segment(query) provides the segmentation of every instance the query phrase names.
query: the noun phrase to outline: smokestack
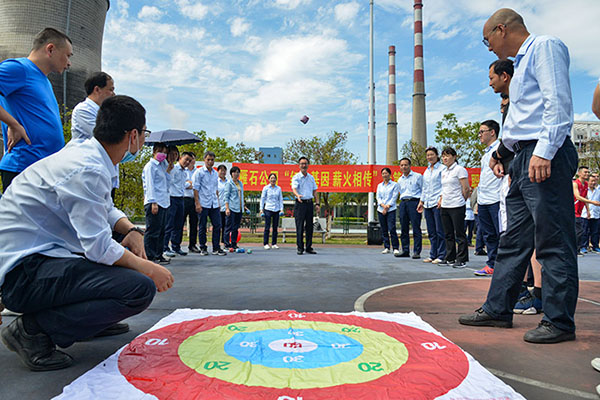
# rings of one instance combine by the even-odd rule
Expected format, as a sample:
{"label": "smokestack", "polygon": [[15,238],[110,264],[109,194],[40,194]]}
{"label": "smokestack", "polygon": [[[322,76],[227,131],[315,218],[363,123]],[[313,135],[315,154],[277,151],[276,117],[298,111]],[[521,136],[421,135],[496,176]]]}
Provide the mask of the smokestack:
{"label": "smokestack", "polygon": [[388,112],[387,135],[386,165],[391,165],[398,160],[397,126],[396,97],[396,85],[395,62],[395,46],[389,46],[389,69]]}
{"label": "smokestack", "polygon": [[412,136],[413,141],[424,147],[428,146],[427,145],[426,116],[425,99],[424,74],[423,47],[422,0],[414,0],[414,78],[413,101]]}

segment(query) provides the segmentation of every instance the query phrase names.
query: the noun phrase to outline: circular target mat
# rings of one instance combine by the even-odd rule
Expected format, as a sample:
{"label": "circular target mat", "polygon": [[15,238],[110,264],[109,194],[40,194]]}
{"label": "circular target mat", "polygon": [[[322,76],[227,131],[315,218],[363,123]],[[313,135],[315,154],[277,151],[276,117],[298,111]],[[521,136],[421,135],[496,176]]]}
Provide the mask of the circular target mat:
{"label": "circular target mat", "polygon": [[170,325],[142,335],[123,349],[119,356],[119,370],[128,381],[142,391],[162,399],[183,398],[205,398],[216,399],[239,398],[281,399],[344,398],[409,398],[432,399],[447,392],[461,383],[468,373],[468,362],[463,351],[454,344],[435,334],[397,323],[349,315],[288,312],[243,313],[192,320]]}

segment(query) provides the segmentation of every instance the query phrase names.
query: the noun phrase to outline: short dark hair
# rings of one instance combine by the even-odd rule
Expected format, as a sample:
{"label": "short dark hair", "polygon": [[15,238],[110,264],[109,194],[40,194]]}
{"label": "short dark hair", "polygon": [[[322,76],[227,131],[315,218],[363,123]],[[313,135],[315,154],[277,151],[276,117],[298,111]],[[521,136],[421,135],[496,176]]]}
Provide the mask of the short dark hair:
{"label": "short dark hair", "polygon": [[494,130],[496,137],[498,137],[500,129],[500,125],[494,120],[487,120],[483,122],[482,121],[481,125],[484,125],[493,130]]}
{"label": "short dark hair", "polygon": [[589,169],[589,167],[584,165],[580,166],[579,165],[578,171],[584,169]]}
{"label": "short dark hair", "polygon": [[489,68],[493,68],[495,74],[500,76],[503,73],[507,73],[512,79],[514,72],[514,68],[513,61],[512,61],[508,59],[498,59],[490,64]]}
{"label": "short dark hair", "polygon": [[233,174],[235,172],[240,172],[240,168],[236,166],[233,166],[230,170],[230,174]]}
{"label": "short dark hair", "polygon": [[167,150],[168,148],[168,146],[164,143],[160,142],[153,144],[153,153],[155,153],[160,150]]}
{"label": "short dark hair", "polygon": [[298,159],[298,163],[299,163],[303,160],[304,160],[308,161],[306,162],[310,164],[310,162],[308,158],[304,156],[302,156]]}
{"label": "short dark hair", "polygon": [[211,157],[215,158],[215,153],[211,151],[206,151],[204,154],[204,159],[205,159],[210,156],[213,156]]}
{"label": "short dark hair", "polygon": [[275,176],[277,180],[278,177],[277,174],[272,172],[272,174],[271,172],[268,176],[269,181],[270,179],[271,176]]}
{"label": "short dark hair", "polygon": [[180,155],[179,150],[177,147],[177,146],[172,145],[168,145],[167,147],[167,151],[168,153],[175,152],[177,153],[177,157],[179,160]]}
{"label": "short dark hair", "polygon": [[509,97],[509,95],[505,93],[501,93],[500,96],[502,99],[508,99]]}
{"label": "short dark hair", "polygon": [[38,50],[47,44],[51,43],[58,47],[62,48],[67,41],[72,44],[71,39],[65,34],[58,30],[53,28],[47,27],[41,31],[34,37],[32,50]]}
{"label": "short dark hair", "polygon": [[226,165],[222,164],[221,164],[217,167],[217,171],[220,171],[222,169],[226,171],[227,171],[227,169]]}
{"label": "short dark hair", "polygon": [[195,159],[196,157],[196,156],[193,152],[189,151],[186,151],[181,154],[183,156],[189,156]]}
{"label": "short dark hair", "polygon": [[109,98],[104,101],[99,109],[94,130],[94,136],[98,141],[110,144],[116,144],[122,141],[126,132],[137,129],[139,134],[143,134],[142,130],[146,122],[145,115],[146,111],[142,105],[136,100],[131,97],[122,95],[118,95]]}
{"label": "short dark hair", "polygon": [[88,96],[92,94],[96,85],[100,88],[106,87],[109,80],[113,80],[111,76],[104,72],[95,72],[87,78],[84,84],[85,89]]}
{"label": "short dark hair", "polygon": [[389,167],[385,167],[381,169],[381,172],[386,171],[391,175],[391,169]]}
{"label": "short dark hair", "polygon": [[438,157],[439,159],[439,153],[437,148],[433,146],[430,146],[425,149],[425,153],[428,153],[426,152],[431,151],[435,153]]}
{"label": "short dark hair", "polygon": [[449,146],[447,146],[442,150],[442,154],[447,154],[451,155],[455,157],[457,157],[457,153],[456,153],[455,149]]}
{"label": "short dark hair", "polygon": [[404,160],[408,161],[409,165],[411,165],[411,160],[407,157],[403,157],[403,158],[399,160],[399,165],[402,161],[406,161]]}

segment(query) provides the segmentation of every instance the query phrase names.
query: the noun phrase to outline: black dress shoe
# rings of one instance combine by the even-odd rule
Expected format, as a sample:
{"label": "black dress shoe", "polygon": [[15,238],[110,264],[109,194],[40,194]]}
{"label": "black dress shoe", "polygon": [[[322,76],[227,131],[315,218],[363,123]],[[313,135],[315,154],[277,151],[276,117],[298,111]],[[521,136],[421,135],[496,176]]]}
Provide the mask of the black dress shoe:
{"label": "black dress shoe", "polygon": [[396,257],[405,258],[409,258],[410,256],[411,255],[407,252],[404,252],[402,253],[394,256]]}
{"label": "black dress shoe", "polygon": [[420,254],[413,254],[412,257],[412,259],[420,259]]}
{"label": "black dress shoe", "polygon": [[479,250],[481,251],[476,251],[475,250],[474,255],[479,256],[487,256],[487,252],[484,250]]}
{"label": "black dress shoe", "polygon": [[115,323],[102,331],[93,336],[95,337],[99,337],[112,336],[121,334],[129,332],[130,329],[128,324],[126,323]]}
{"label": "black dress shoe", "polygon": [[308,254],[317,254],[317,253],[314,249],[310,248],[312,249],[307,249],[306,252]]}
{"label": "black dress shoe", "polygon": [[68,367],[72,364],[73,360],[68,354],[58,350],[48,335],[41,333],[34,335],[27,334],[23,326],[21,315],[1,331],[1,337],[2,341],[9,350],[17,353],[20,357],[22,362],[32,371],[46,371],[62,369]]}
{"label": "black dress shoe", "polygon": [[539,324],[537,328],[531,330],[525,333],[524,338],[525,342],[547,344],[575,340],[576,338],[575,332],[569,332],[559,329],[548,321],[542,320]]}
{"label": "black dress shoe", "polygon": [[297,250],[297,254],[299,255],[303,255],[304,251],[302,250]]}
{"label": "black dress shoe", "polygon": [[505,328],[512,328],[512,321],[508,321],[500,320],[495,319],[487,313],[481,308],[480,308],[471,314],[461,316],[458,320],[460,324],[472,326],[487,326]]}

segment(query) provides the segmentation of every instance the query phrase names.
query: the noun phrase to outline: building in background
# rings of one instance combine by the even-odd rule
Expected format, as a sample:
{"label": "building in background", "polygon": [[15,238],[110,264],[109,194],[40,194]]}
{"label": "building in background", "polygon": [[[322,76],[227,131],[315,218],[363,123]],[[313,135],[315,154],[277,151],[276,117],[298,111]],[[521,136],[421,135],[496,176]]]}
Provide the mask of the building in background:
{"label": "building in background", "polygon": [[283,149],[280,147],[259,147],[259,153],[262,153],[262,162],[266,164],[283,164]]}

